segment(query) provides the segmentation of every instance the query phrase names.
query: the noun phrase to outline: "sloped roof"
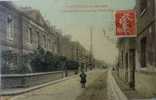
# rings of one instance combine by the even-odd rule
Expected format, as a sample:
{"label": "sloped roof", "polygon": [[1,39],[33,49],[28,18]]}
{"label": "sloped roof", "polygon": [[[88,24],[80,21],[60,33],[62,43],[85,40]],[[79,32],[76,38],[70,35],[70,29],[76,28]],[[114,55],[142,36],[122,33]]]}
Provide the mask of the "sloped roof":
{"label": "sloped roof", "polygon": [[27,15],[34,20],[38,22],[42,25],[44,26],[44,25],[48,26],[42,15],[39,10],[33,9],[30,7],[21,7],[20,10],[21,11],[25,13]]}
{"label": "sloped roof", "polygon": [[55,28],[55,27],[49,24],[51,23],[44,19],[44,18],[40,12],[39,10],[31,8],[32,7],[20,7],[16,6],[13,2],[9,1],[0,1],[0,5],[4,6],[11,10],[15,10],[18,14],[19,13],[28,18],[34,22],[45,28],[46,28],[47,31],[51,31],[49,32],[51,33],[55,36],[59,35],[61,32],[58,32]]}

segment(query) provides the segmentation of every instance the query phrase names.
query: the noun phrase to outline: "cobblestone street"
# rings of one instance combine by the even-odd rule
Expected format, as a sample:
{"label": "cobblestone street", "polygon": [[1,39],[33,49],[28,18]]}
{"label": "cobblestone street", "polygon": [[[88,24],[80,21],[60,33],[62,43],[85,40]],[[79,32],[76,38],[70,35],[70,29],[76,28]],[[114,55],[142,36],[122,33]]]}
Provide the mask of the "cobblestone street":
{"label": "cobblestone street", "polygon": [[[79,76],[76,76],[70,77],[70,79],[57,84],[52,85],[36,90],[11,98],[10,100],[101,100],[100,98],[102,97],[106,97],[105,87],[106,83],[105,84],[106,76],[106,71],[104,70],[97,70],[87,73],[87,84],[86,89],[82,89],[80,86],[80,81]],[[96,98],[93,97],[100,97],[98,98],[100,99]],[[94,96],[93,94],[94,92]],[[101,92],[102,91],[104,92]],[[90,99],[91,98],[93,99]]]}

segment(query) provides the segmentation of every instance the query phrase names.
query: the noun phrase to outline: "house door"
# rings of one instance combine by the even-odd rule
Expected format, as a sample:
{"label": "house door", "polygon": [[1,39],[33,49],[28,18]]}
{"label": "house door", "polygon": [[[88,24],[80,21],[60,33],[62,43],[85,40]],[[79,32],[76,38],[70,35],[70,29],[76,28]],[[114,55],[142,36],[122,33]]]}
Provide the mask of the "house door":
{"label": "house door", "polygon": [[128,81],[128,53],[126,53],[125,59],[126,57],[125,62],[126,60],[125,65],[125,72],[126,70],[125,75],[125,80]]}
{"label": "house door", "polygon": [[130,70],[130,84],[129,84],[131,89],[135,89],[135,49],[130,49],[129,56],[129,62],[130,66],[129,64]]}
{"label": "house door", "polygon": [[143,38],[141,41],[141,57],[140,55],[141,59],[140,57],[141,61],[141,67],[146,67],[146,38]]}

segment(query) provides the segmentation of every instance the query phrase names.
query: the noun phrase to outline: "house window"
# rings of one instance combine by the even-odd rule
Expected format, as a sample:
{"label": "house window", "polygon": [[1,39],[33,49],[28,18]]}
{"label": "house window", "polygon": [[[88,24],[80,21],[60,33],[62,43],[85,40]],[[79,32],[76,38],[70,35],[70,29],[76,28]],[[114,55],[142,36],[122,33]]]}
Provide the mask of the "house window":
{"label": "house window", "polygon": [[50,39],[48,39],[48,48],[50,51]]}
{"label": "house window", "polygon": [[145,36],[141,41],[141,57],[140,55],[141,63],[141,67],[144,67],[142,68],[146,67],[146,51],[147,47],[146,49],[147,41]]}
{"label": "house window", "polygon": [[148,51],[148,58],[149,64],[154,65],[154,60],[155,62],[154,58],[154,54],[155,46],[154,42],[155,44],[154,39],[155,41],[154,36],[155,38],[154,34],[155,35],[154,29],[155,27],[153,23],[149,28],[149,32],[148,41],[148,49],[147,47]]}
{"label": "house window", "polygon": [[42,48],[44,48],[44,38],[43,34],[41,38],[40,36],[41,41],[40,42]]}
{"label": "house window", "polygon": [[149,27],[149,33],[152,33],[152,27],[153,26]]}
{"label": "house window", "polygon": [[55,42],[51,41],[51,49],[53,53],[54,51],[54,43]]}
{"label": "house window", "polygon": [[31,28],[30,30],[30,42],[32,45],[33,41],[33,33]]}
{"label": "house window", "polygon": [[4,27],[5,19],[4,21],[5,17],[4,14],[0,13],[0,30],[1,32],[5,32],[5,25]]}
{"label": "house window", "polygon": [[46,49],[46,36],[44,34],[43,39],[43,43],[45,44],[43,44]]}
{"label": "house window", "polygon": [[148,1],[146,0],[140,0],[140,8],[141,14],[142,16],[145,12],[147,8],[148,3],[147,5]]}
{"label": "house window", "polygon": [[14,34],[14,24],[13,19],[11,15],[10,14],[7,18],[7,37],[9,40],[13,40]]}
{"label": "house window", "polygon": [[33,40],[32,34],[32,30],[33,29],[29,28],[28,29],[27,35],[28,33],[27,38],[27,42],[32,44]]}
{"label": "house window", "polygon": [[54,53],[57,54],[57,49],[55,44],[54,51]]}
{"label": "house window", "polygon": [[37,33],[37,42],[38,48],[40,45],[40,36],[38,31]]}

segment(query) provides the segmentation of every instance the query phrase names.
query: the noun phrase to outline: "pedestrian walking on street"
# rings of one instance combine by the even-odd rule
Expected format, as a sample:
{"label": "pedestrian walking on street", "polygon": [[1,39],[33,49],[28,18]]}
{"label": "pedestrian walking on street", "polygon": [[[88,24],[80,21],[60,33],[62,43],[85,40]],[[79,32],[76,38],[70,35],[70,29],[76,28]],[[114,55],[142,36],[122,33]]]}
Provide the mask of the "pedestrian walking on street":
{"label": "pedestrian walking on street", "polygon": [[82,89],[83,88],[85,88],[86,82],[86,78],[87,76],[83,70],[81,74],[80,75],[81,81],[80,81]]}

